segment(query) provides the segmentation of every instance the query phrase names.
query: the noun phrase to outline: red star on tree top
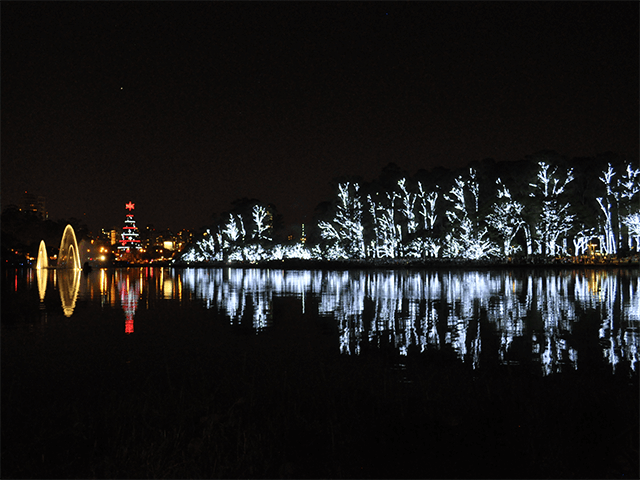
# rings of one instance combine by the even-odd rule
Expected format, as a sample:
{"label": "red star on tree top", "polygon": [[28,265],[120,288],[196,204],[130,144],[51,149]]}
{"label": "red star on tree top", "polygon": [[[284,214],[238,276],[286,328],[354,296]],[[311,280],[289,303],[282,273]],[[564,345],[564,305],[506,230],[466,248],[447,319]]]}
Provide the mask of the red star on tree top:
{"label": "red star on tree top", "polygon": [[132,210],[134,209],[135,205],[135,204],[130,201],[129,202],[129,203],[125,205],[125,208],[131,211]]}

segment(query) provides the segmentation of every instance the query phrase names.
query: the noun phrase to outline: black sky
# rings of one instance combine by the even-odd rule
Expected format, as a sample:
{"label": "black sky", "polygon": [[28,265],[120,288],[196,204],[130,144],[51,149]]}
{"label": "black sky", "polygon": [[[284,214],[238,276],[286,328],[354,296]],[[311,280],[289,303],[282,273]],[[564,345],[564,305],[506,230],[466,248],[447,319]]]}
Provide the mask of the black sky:
{"label": "black sky", "polygon": [[411,173],[437,166],[455,167],[486,158],[515,161],[542,149],[551,149],[571,158],[610,151],[638,158],[639,15],[638,2],[490,2],[358,3],[76,2],[66,3],[2,2],[2,206],[20,202],[23,191],[45,195],[51,218],[81,218],[93,229],[123,225],[126,201],[135,201],[137,224],[176,229],[206,225],[212,213],[228,210],[233,200],[247,196],[274,203],[289,224],[311,219],[316,204],[332,198],[331,179],[345,175],[362,175],[367,181],[378,176],[383,166],[393,161]]}

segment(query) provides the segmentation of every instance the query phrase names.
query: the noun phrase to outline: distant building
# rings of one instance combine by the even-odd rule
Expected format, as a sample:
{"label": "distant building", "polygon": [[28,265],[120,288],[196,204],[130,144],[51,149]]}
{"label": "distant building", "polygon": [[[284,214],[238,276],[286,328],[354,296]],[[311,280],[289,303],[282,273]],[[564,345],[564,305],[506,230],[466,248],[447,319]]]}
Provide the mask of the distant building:
{"label": "distant building", "polygon": [[304,223],[302,224],[291,224],[287,226],[286,231],[286,237],[288,241],[293,242],[304,244],[307,242],[307,238],[306,227]]}
{"label": "distant building", "polygon": [[107,241],[110,245],[114,245],[118,243],[119,233],[116,227],[111,228],[113,229],[109,229],[103,228],[101,229],[99,234],[96,236],[96,240],[101,240]]}
{"label": "distant building", "polygon": [[194,234],[192,230],[188,229],[182,229],[178,234],[175,239],[176,242],[175,247],[176,250],[181,251],[187,243],[189,243],[192,241]]}
{"label": "distant building", "polygon": [[22,204],[20,209],[21,211],[32,212],[36,214],[41,220],[48,220],[48,213],[45,207],[46,198],[42,196],[31,194],[26,191],[23,196]]}
{"label": "distant building", "polygon": [[149,249],[153,246],[155,239],[157,235],[153,224],[147,224],[145,228],[140,232],[140,238],[142,247],[145,251],[149,251]]}

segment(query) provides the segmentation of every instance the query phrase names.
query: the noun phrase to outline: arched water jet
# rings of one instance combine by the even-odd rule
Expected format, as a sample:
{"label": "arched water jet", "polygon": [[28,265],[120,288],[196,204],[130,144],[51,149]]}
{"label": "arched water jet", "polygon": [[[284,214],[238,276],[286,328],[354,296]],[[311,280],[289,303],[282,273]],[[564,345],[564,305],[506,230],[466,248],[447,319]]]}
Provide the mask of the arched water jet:
{"label": "arched water jet", "polygon": [[46,247],[44,240],[41,240],[38,251],[36,266],[37,269],[48,268],[48,257]]}
{"label": "arched water jet", "polygon": [[76,269],[81,269],[81,265],[78,245],[76,239],[75,233],[71,225],[66,225],[61,242],[58,257],[57,268]]}

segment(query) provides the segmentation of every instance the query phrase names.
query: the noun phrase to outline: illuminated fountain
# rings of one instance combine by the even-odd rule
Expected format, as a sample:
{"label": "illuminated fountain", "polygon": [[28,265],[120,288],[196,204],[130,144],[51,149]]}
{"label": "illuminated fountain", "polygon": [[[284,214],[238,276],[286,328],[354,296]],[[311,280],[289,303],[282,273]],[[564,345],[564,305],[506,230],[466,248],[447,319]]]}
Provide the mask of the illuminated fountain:
{"label": "illuminated fountain", "polygon": [[81,269],[81,264],[78,245],[76,239],[75,233],[71,225],[66,225],[61,242],[58,257],[57,268],[60,269],[75,269],[73,270]]}
{"label": "illuminated fountain", "polygon": [[[72,225],[67,225],[64,230],[61,241],[58,257],[57,266],[57,271],[54,277],[54,283],[57,278],[62,304],[65,316],[70,316],[73,312],[78,294],[79,289],[81,264],[78,245]],[[44,271],[49,268],[47,251],[44,240],[40,241],[36,264],[36,271],[40,301],[44,301],[48,274]]]}
{"label": "illuminated fountain", "polygon": [[39,269],[45,269],[49,267],[48,262],[48,257],[44,240],[41,240],[38,251],[37,257],[36,268]]}
{"label": "illuminated fountain", "polygon": [[67,225],[64,230],[59,250],[56,274],[59,282],[59,290],[63,309],[65,316],[71,316],[74,309],[79,289],[81,265],[78,246],[74,230],[71,225]]}
{"label": "illuminated fountain", "polygon": [[[80,275],[81,265],[78,246],[74,230],[71,225],[67,225],[63,233],[58,256],[57,269],[54,279],[58,283],[64,315],[68,317],[73,313],[80,285]],[[36,264],[36,271],[40,301],[44,301],[48,274],[45,270],[49,268],[46,247],[44,240],[40,242]]]}
{"label": "illuminated fountain", "polygon": [[46,291],[47,273],[42,271],[44,269],[48,269],[48,259],[45,242],[41,240],[39,247],[37,258],[36,267],[36,274],[38,286],[40,301],[43,303]]}

